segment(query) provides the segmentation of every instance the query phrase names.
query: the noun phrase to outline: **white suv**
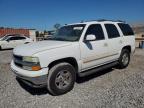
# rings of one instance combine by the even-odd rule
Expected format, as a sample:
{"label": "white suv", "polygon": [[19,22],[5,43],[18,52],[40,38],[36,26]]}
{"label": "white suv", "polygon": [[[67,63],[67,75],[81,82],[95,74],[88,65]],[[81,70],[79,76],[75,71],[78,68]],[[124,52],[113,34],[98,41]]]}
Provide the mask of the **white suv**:
{"label": "white suv", "polygon": [[3,49],[15,48],[17,46],[22,44],[26,44],[32,42],[32,39],[29,38],[25,36],[19,36],[11,35],[7,35],[9,36],[4,36],[4,37],[0,39],[0,50]]}
{"label": "white suv", "polygon": [[29,85],[36,87],[40,87],[47,86],[49,92],[53,95],[60,95],[65,93],[69,91],[73,88],[77,75],[81,77],[92,74],[99,71],[118,64],[120,68],[124,68],[128,66],[130,60],[130,56],[135,50],[135,37],[133,32],[129,25],[123,22],[119,21],[106,21],[92,21],[72,24],[66,25],[62,27],[57,31],[55,35],[48,40],[30,44],[21,46],[15,48],[13,52],[13,59],[11,63],[11,68],[18,78]]}

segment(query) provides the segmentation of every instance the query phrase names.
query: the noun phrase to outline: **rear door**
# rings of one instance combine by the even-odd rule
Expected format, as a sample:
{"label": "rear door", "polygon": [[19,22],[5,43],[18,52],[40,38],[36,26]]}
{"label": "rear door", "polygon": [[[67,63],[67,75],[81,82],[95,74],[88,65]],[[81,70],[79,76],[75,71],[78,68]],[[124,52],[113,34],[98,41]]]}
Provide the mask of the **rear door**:
{"label": "rear door", "polygon": [[24,37],[18,37],[17,44],[18,45],[24,44],[26,42],[26,38]]}
{"label": "rear door", "polygon": [[107,34],[108,40],[107,40],[109,47],[108,51],[109,57],[108,59],[111,61],[115,60],[119,58],[123,43],[122,35],[121,37],[118,29],[117,26],[117,25],[109,23],[105,23],[107,24],[104,24],[105,28],[107,32]]}

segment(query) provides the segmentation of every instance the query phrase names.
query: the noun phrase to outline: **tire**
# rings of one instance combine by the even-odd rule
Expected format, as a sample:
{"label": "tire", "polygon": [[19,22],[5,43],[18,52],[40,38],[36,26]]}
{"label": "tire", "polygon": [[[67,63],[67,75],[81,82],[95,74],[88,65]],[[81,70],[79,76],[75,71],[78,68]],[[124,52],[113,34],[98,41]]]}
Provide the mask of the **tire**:
{"label": "tire", "polygon": [[1,46],[0,45],[0,50],[2,50]]}
{"label": "tire", "polygon": [[125,49],[123,49],[119,58],[119,66],[121,69],[125,68],[129,65],[130,59],[130,54],[129,50]]}
{"label": "tire", "polygon": [[50,69],[48,76],[47,84],[47,88],[50,93],[55,96],[57,95],[61,95],[66,93],[73,89],[76,78],[76,72],[74,68],[71,64],[67,63],[63,62],[65,63],[61,63],[57,64]]}

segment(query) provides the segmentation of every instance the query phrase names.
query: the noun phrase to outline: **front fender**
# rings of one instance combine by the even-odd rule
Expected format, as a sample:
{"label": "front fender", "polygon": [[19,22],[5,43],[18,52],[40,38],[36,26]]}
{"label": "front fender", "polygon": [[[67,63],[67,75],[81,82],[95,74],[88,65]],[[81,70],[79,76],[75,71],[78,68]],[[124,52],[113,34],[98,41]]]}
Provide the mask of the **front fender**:
{"label": "front fender", "polygon": [[80,45],[76,44],[74,45],[73,45],[62,47],[49,50],[48,50],[41,52],[38,53],[33,56],[35,56],[39,57],[41,67],[46,67],[51,63],[54,61],[61,59],[70,57],[75,58],[79,65],[80,55],[80,51],[79,46]]}

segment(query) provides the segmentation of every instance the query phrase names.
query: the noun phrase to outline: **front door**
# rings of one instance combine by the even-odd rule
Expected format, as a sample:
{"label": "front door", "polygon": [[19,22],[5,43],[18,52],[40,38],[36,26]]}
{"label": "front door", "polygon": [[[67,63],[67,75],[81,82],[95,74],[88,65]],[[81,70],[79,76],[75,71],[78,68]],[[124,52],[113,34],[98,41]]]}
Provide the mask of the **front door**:
{"label": "front door", "polygon": [[107,62],[108,52],[109,47],[106,39],[105,38],[103,30],[101,24],[93,24],[89,26],[86,32],[85,37],[88,35],[94,35],[96,36],[96,40],[94,41],[89,41],[83,42],[80,44],[81,52],[82,68],[82,70],[87,70],[87,69],[101,65]]}
{"label": "front door", "polygon": [[5,45],[6,48],[13,48],[17,46],[18,37],[12,36],[14,37],[9,37],[11,38],[7,39],[7,43]]}

